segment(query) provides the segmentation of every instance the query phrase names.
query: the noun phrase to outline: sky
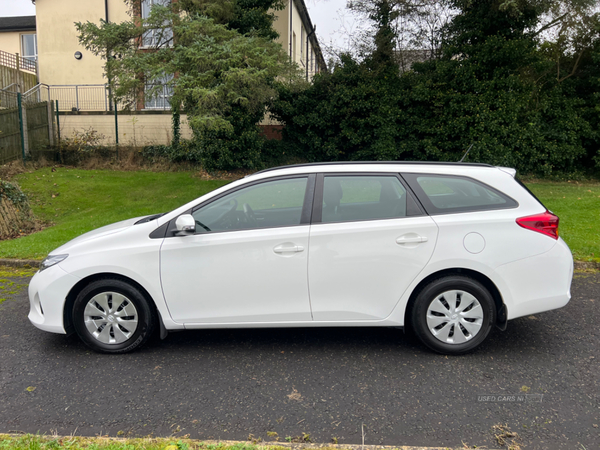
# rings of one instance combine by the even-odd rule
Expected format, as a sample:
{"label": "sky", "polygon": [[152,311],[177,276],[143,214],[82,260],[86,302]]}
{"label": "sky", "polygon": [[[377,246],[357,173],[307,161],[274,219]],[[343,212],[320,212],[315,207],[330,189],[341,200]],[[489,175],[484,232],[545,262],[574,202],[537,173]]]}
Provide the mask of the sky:
{"label": "sky", "polygon": [[[347,36],[351,35],[355,22],[345,8],[346,4],[346,0],[305,0],[312,22],[317,28],[316,32],[320,43],[322,47],[334,47],[340,49],[348,49]],[[35,15],[35,7],[30,0],[0,0],[0,16],[5,17]]]}

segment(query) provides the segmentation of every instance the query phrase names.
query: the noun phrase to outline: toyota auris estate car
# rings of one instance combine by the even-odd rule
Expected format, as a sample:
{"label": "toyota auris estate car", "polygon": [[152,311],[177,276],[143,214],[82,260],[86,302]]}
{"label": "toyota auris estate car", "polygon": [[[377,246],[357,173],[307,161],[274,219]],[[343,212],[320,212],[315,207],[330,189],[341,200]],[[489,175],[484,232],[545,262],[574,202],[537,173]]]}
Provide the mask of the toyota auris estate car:
{"label": "toyota auris estate car", "polygon": [[87,233],[54,250],[44,261],[29,285],[30,321],[41,330],[64,334],[74,331],[93,350],[109,353],[125,353],[142,345],[154,331],[165,337],[169,331],[203,328],[409,326],[425,345],[435,351],[448,354],[462,354],[480,346],[494,326],[504,330],[508,320],[565,306],[570,298],[573,262],[569,248],[558,235],[558,218],[546,209],[515,177],[514,169],[479,164],[405,163],[312,163],[265,170],[231,183],[167,213],[122,221]]}

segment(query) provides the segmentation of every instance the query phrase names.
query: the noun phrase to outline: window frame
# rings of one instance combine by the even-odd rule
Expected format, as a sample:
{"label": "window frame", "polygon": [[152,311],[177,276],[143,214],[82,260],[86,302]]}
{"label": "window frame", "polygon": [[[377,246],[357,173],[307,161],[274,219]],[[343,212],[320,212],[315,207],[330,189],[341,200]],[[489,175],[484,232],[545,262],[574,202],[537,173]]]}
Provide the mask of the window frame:
{"label": "window frame", "polygon": [[[427,173],[404,172],[400,174],[413,191],[426,212],[429,216],[440,215],[454,214],[511,209],[515,209],[519,207],[519,203],[514,199],[501,191],[477,179],[468,176],[451,174]],[[491,191],[500,197],[506,200],[506,204],[495,204],[448,208],[439,208],[435,206],[417,181],[417,177],[430,177],[449,178],[465,180],[473,183]]]}
{"label": "window frame", "polygon": [[[315,194],[313,203],[312,216],[312,220],[311,224],[332,224],[349,223],[404,219],[426,215],[426,213],[408,185],[402,178],[399,173],[393,172],[325,172],[317,174]],[[325,177],[395,177],[406,191],[407,199],[407,215],[403,217],[376,218],[353,220],[344,221],[326,222],[322,222],[322,208],[324,192],[324,181]],[[412,201],[411,209],[413,209],[409,215],[409,202]]]}
{"label": "window frame", "polygon": [[[36,33],[20,33],[20,52],[21,57],[28,60],[33,62],[37,62],[38,58],[38,54],[37,35]],[[25,36],[33,36],[34,55],[24,55],[25,46],[23,41]]]}
{"label": "window frame", "polygon": [[307,182],[302,207],[300,223],[292,225],[269,226],[230,230],[221,230],[196,232],[194,236],[215,234],[220,233],[243,232],[257,230],[294,227],[311,224],[311,220],[312,204],[314,200],[316,174],[312,173],[305,173],[265,178],[247,183],[228,190],[222,193],[196,205],[171,220],[168,226],[165,237],[176,237],[177,232],[175,224],[178,217],[182,215],[190,214],[226,196],[250,187],[270,182],[302,178],[306,178]]}
{"label": "window frame", "polygon": [[[150,34],[150,39],[151,43],[146,44],[146,38],[145,33],[141,37],[140,44],[138,48],[144,50],[166,47],[170,47],[169,44],[159,46],[156,42],[156,34],[158,31],[157,29],[153,29],[146,32]],[[149,3],[148,10],[148,14],[153,6],[158,3],[162,6],[167,6],[159,2],[163,1],[166,3],[171,4],[173,0],[140,0],[139,7],[139,18],[143,20],[148,17],[144,17],[144,12],[145,8],[144,5],[147,1]],[[173,29],[171,25],[171,32],[173,35]]]}

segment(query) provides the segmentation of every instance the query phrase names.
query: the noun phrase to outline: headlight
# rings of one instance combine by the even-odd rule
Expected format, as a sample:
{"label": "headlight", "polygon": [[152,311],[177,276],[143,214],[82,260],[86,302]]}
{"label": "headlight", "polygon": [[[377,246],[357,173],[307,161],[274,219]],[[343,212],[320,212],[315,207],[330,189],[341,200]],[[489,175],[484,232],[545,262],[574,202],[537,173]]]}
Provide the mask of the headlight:
{"label": "headlight", "polygon": [[40,266],[39,270],[40,272],[64,260],[68,257],[68,254],[63,254],[61,255],[50,255],[43,260]]}

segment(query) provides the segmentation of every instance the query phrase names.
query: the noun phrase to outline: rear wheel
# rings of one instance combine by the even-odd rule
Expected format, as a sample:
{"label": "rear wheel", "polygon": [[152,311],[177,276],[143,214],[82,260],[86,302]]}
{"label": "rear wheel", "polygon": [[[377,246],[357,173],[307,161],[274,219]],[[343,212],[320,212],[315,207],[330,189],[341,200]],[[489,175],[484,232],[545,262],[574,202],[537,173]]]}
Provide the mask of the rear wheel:
{"label": "rear wheel", "polygon": [[96,351],[104,353],[126,353],[142,345],[151,335],[156,321],[154,311],[142,293],[135,287],[127,282],[115,279],[101,279],[91,283],[81,291],[74,302],[73,311],[73,321],[76,332],[85,344]]}
{"label": "rear wheel", "polygon": [[470,352],[480,345],[487,337],[496,320],[496,312],[494,300],[488,290],[480,283],[472,278],[459,276],[449,276],[432,281],[418,295],[412,310],[411,320],[414,331],[423,343],[434,351],[445,354],[460,354]]}

